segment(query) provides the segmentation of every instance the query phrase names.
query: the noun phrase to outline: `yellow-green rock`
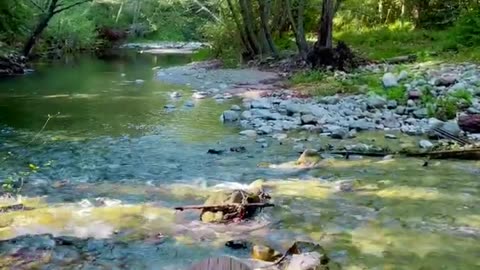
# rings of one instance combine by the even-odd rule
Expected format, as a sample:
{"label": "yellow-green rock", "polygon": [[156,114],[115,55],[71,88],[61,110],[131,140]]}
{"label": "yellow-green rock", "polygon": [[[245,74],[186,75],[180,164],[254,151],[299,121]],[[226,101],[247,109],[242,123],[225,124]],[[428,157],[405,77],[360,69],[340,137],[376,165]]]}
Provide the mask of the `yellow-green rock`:
{"label": "yellow-green rock", "polygon": [[308,150],[305,150],[296,162],[296,165],[308,167],[314,166],[318,164],[321,160],[322,159],[319,153],[315,150],[311,149],[306,149]]}

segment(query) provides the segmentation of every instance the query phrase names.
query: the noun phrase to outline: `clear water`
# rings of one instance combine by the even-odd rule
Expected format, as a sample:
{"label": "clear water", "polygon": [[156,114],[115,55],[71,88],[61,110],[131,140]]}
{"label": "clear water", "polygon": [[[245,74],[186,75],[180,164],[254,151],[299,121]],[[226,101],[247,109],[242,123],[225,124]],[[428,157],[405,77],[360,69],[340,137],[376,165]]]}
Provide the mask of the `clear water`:
{"label": "clear water", "polygon": [[[58,236],[75,236],[78,247],[65,246],[49,247],[49,242],[41,237],[27,239],[23,246],[36,246],[41,248],[23,250],[20,256],[14,247],[23,241],[0,244],[0,263],[9,267],[17,266],[53,269],[181,269],[196,261],[215,255],[228,254],[244,257],[246,252],[230,251],[224,247],[224,242],[231,239],[246,238],[254,242],[267,243],[278,249],[296,240],[309,240],[321,242],[333,260],[332,269],[480,269],[480,237],[480,162],[431,161],[429,167],[422,167],[423,159],[398,159],[387,161],[376,159],[328,160],[318,169],[306,171],[288,165],[269,168],[257,165],[265,162],[279,164],[295,160],[299,154],[293,150],[294,140],[283,143],[267,139],[269,147],[263,149],[255,140],[238,137],[238,127],[223,125],[219,120],[220,113],[238,100],[220,103],[210,100],[197,101],[193,108],[185,107],[192,90],[185,86],[171,85],[155,80],[152,68],[189,63],[189,56],[155,56],[130,53],[122,53],[106,60],[84,55],[54,63],[39,64],[34,74],[0,82],[0,167],[0,177],[18,179],[24,172],[23,202],[35,210],[0,214],[0,240],[24,235],[49,233]],[[200,224],[196,212],[177,213],[171,210],[171,206],[202,203],[217,185],[247,184],[259,178],[264,179],[278,208],[265,210],[256,222],[226,227]],[[352,143],[332,141],[315,135],[297,134],[310,140],[302,142],[311,148],[331,143]],[[228,149],[233,146],[246,146],[246,153],[227,153],[219,156],[207,155],[207,149]],[[355,141],[388,145],[381,135],[363,133]],[[354,192],[338,191],[339,181],[354,181]],[[168,94],[173,91],[183,92],[183,97],[172,101]],[[95,202],[98,197],[108,198],[107,207]],[[174,111],[164,110],[166,104],[177,105]],[[48,115],[54,115],[43,130]],[[29,164],[40,167],[34,172]],[[159,242],[158,233],[166,237]],[[401,142],[413,141],[402,137]]]}

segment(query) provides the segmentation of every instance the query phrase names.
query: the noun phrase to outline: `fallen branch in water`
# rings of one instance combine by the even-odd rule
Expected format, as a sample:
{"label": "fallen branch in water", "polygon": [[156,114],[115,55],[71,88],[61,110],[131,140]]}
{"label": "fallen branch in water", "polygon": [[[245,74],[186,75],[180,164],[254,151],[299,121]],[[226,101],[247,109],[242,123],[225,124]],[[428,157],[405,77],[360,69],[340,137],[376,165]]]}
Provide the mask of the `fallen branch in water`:
{"label": "fallen branch in water", "polygon": [[226,209],[242,207],[255,207],[262,208],[269,207],[273,207],[276,205],[269,203],[249,203],[245,204],[234,204],[214,205],[191,205],[187,206],[175,207],[174,209],[179,211],[190,210],[196,210],[217,211],[221,211]]}
{"label": "fallen branch in water", "polygon": [[1,206],[0,209],[0,213],[6,213],[15,211],[19,211],[30,210],[34,208],[25,207],[23,204],[15,204],[13,205]]}

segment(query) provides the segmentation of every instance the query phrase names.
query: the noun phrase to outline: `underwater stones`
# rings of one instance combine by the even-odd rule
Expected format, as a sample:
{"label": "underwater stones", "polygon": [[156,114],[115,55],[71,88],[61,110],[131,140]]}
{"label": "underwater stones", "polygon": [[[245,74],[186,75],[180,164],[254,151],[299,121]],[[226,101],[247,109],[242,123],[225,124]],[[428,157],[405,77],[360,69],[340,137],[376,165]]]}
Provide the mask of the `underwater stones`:
{"label": "underwater stones", "polygon": [[252,258],[258,260],[272,262],[276,260],[282,254],[277,253],[276,251],[269,247],[260,245],[254,245],[252,249]]}
{"label": "underwater stones", "polygon": [[253,137],[257,136],[257,131],[253,130],[244,130],[240,132],[239,133],[239,134],[245,136],[249,137]]}
{"label": "underwater stones", "polygon": [[239,120],[239,113],[235,111],[229,110],[228,110],[224,112],[223,113],[221,118],[222,122],[233,122]]}
{"label": "underwater stones", "polygon": [[252,112],[250,111],[243,111],[241,114],[241,119],[246,120],[250,120],[252,117]]}
{"label": "underwater stones", "polygon": [[388,139],[397,139],[397,136],[393,134],[385,134],[385,138]]}
{"label": "underwater stones", "polygon": [[314,166],[318,164],[322,159],[320,155],[316,150],[310,149],[306,149],[298,159],[297,158],[296,165],[308,167]]}
{"label": "underwater stones", "polygon": [[179,98],[182,96],[179,92],[173,92],[169,94],[170,98],[174,99]]}
{"label": "underwater stones", "polygon": [[334,139],[344,139],[348,137],[349,133],[348,129],[339,127],[338,128],[332,129],[329,130],[330,134],[330,137]]}
{"label": "underwater stones", "polygon": [[321,256],[322,255],[317,252],[311,252],[307,253],[297,254],[292,255],[292,256],[285,270],[311,270],[316,269],[314,270],[328,269],[328,267],[326,268],[321,268]]}
{"label": "underwater stones", "polygon": [[193,93],[192,97],[196,99],[204,99],[208,97],[208,93],[203,91],[201,91]]}
{"label": "underwater stones", "polygon": [[236,105],[232,105],[230,109],[232,111],[241,111],[241,110],[240,106]]}
{"label": "underwater stones", "polygon": [[189,107],[194,107],[195,105],[193,101],[188,101],[186,102],[185,102],[184,106]]}
{"label": "underwater stones", "polygon": [[269,134],[273,132],[273,128],[272,127],[267,125],[264,125],[262,126],[257,129],[257,134],[262,135],[264,135]]}
{"label": "underwater stones", "polygon": [[397,101],[393,100],[389,100],[387,103],[387,108],[391,110],[397,108],[398,104]]}
{"label": "underwater stones", "polygon": [[269,109],[273,106],[272,105],[268,100],[262,99],[260,100],[255,100],[250,103],[250,107],[253,109]]}
{"label": "underwater stones", "polygon": [[168,104],[163,107],[168,110],[172,110],[175,109],[175,105],[171,104]]}

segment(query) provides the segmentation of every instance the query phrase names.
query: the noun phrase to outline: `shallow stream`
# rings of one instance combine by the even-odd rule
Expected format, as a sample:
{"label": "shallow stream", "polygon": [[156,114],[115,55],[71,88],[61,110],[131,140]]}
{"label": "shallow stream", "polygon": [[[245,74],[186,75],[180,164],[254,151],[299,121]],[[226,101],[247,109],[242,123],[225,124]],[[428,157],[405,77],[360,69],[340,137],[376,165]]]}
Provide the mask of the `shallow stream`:
{"label": "shallow stream", "polygon": [[[292,134],[281,145],[277,140],[266,138],[266,143],[239,136],[237,127],[222,124],[219,119],[221,113],[239,100],[227,100],[220,103],[211,99],[195,100],[193,107],[187,106],[193,89],[185,85],[171,85],[155,78],[156,68],[190,63],[189,55],[151,55],[131,53],[120,53],[101,60],[87,54],[51,63],[37,63],[35,74],[0,81],[0,178],[22,181],[22,204],[33,209],[0,214],[0,239],[8,241],[0,242],[0,267],[26,269],[37,266],[43,269],[182,269],[199,260],[222,254],[246,257],[246,252],[228,250],[224,245],[226,240],[243,239],[283,247],[298,239],[321,242],[332,260],[332,269],[480,269],[480,162],[430,161],[428,167],[423,167],[424,160],[360,158],[326,160],[318,169],[303,170],[288,165],[267,167],[260,164],[280,164],[295,160],[299,154],[292,148],[300,142],[309,147],[317,148],[329,144],[345,143],[308,133]],[[240,187],[257,179],[264,179],[277,207],[265,210],[256,220],[245,224],[209,226],[198,222],[198,212],[175,213],[171,208],[178,205],[201,204],[211,192],[223,186]],[[397,144],[413,142],[418,138],[402,137],[397,141],[385,140],[382,134],[362,133],[353,141],[393,147]],[[208,155],[210,148],[228,150],[222,155]],[[229,152],[230,147],[245,146],[246,153]],[[169,94],[175,90],[184,96],[173,100]],[[345,182],[351,186],[348,191],[340,188]],[[164,109],[167,104],[175,105],[175,109]],[[0,205],[12,203],[5,198]]]}

